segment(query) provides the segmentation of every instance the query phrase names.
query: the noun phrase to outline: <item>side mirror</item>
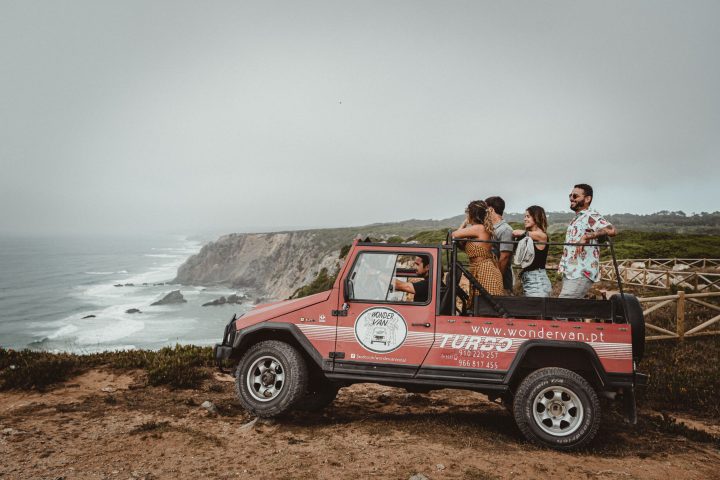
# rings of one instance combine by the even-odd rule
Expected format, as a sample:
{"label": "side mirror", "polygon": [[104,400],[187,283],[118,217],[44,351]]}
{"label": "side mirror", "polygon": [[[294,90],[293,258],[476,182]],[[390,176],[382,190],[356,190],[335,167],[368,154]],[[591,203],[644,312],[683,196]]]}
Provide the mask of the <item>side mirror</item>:
{"label": "side mirror", "polygon": [[346,277],[344,281],[344,301],[346,302],[350,300],[354,297],[353,285],[351,280],[350,277]]}

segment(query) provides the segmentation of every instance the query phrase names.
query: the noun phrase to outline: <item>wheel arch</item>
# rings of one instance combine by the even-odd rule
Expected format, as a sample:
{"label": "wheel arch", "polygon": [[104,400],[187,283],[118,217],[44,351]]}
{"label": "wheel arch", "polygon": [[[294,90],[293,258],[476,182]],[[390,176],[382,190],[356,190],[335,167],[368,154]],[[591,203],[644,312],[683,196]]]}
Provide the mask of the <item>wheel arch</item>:
{"label": "wheel arch", "polygon": [[564,368],[577,373],[587,380],[596,390],[603,390],[609,382],[607,375],[595,351],[587,344],[580,342],[569,342],[530,340],[521,346],[503,381],[514,391],[522,380],[531,373],[541,368],[552,367]]}
{"label": "wheel arch", "polygon": [[295,347],[305,359],[309,369],[323,369],[323,360],[321,355],[307,338],[302,333],[296,325],[288,323],[272,322],[263,322],[243,329],[236,332],[234,337],[232,353],[230,358],[234,360],[239,360],[243,353],[254,344],[266,340],[276,340],[285,342]]}

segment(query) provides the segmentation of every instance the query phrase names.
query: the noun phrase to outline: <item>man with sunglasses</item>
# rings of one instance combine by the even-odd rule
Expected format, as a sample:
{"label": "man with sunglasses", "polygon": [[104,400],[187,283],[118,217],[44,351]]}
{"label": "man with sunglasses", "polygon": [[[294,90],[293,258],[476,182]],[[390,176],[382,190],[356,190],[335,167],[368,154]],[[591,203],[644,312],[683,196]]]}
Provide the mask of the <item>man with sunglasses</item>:
{"label": "man with sunglasses", "polygon": [[[599,281],[600,277],[599,265],[600,259],[599,247],[593,246],[572,246],[566,245],[563,250],[563,254],[559,264],[558,272],[562,274],[563,281],[562,290],[559,296],[563,298],[584,298],[593,283]],[[617,234],[616,228],[597,212],[589,208],[593,198],[593,190],[591,186],[586,184],[577,184],[569,196],[570,200],[570,207],[576,214],[567,229],[565,243],[577,243],[593,245],[597,244],[596,239],[606,236],[612,237]]]}

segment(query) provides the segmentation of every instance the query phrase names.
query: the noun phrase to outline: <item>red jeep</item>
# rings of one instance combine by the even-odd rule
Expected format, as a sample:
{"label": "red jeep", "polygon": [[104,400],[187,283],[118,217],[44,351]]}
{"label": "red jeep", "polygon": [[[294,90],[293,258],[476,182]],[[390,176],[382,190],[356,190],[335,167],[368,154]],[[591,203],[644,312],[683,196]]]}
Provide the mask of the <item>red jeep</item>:
{"label": "red jeep", "polygon": [[[621,293],[607,300],[490,296],[458,259],[457,241],[444,245],[389,244],[355,241],[332,289],[300,299],[260,305],[227,325],[222,342],[213,349],[219,366],[229,360],[236,365],[236,393],[243,407],[261,417],[276,416],[292,409],[319,410],[332,403],[340,387],[362,382],[372,382],[422,392],[445,388],[466,389],[486,393],[491,400],[501,400],[513,414],[522,433],[533,442],[563,450],[585,445],[596,435],[600,420],[599,395],[623,401],[626,414],[631,423],[636,420],[635,387],[646,383],[648,377],[635,371],[644,349],[644,323],[641,305],[634,296]],[[411,294],[393,290],[394,280],[417,281],[412,265],[416,256],[429,260],[428,293],[426,301],[416,302]],[[481,293],[471,299],[460,286],[463,277]]]}

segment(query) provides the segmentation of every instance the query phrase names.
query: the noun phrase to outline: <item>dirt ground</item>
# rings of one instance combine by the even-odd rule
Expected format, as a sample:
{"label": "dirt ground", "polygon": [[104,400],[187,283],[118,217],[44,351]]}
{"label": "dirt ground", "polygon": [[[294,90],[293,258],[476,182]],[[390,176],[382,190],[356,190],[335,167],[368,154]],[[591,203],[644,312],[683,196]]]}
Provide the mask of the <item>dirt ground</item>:
{"label": "dirt ground", "polygon": [[[418,473],[429,479],[577,478],[581,479],[638,478],[687,479],[720,478],[720,419],[680,418],[684,423],[703,432],[700,438],[687,428],[660,421],[657,413],[643,412],[638,426],[625,425],[618,415],[606,408],[600,434],[588,449],[572,453],[561,453],[532,446],[525,442],[508,413],[500,406],[490,402],[482,395],[464,391],[442,390],[423,395],[411,394],[401,389],[365,384],[342,389],[335,403],[321,414],[295,414],[273,421],[254,421],[234,400],[232,379],[216,374],[199,390],[176,390],[146,386],[142,372],[116,373],[96,369],[47,392],[0,392],[0,479],[176,479],[199,478],[238,479],[317,479],[354,478],[408,479]],[[200,405],[208,399],[218,407],[216,416]]]}

